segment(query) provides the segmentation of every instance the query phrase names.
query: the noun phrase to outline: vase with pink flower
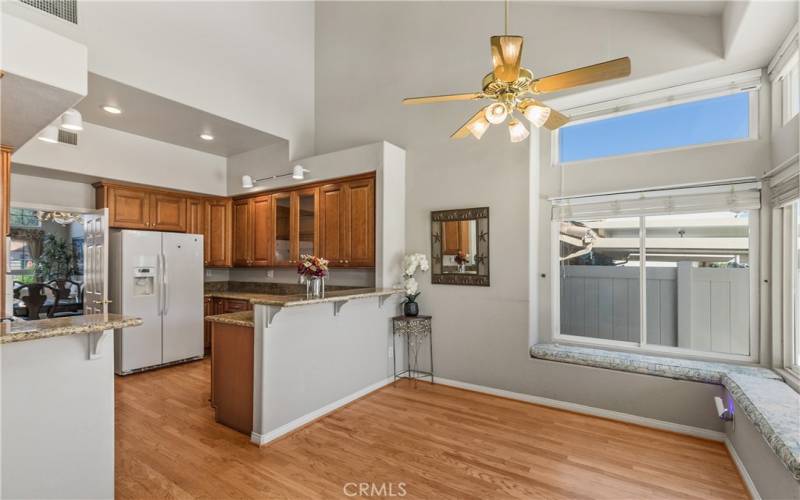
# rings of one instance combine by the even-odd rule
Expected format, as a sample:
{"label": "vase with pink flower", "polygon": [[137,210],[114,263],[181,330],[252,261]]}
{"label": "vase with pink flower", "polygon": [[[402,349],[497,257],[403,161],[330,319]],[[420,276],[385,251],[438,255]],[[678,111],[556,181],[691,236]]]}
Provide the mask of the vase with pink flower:
{"label": "vase with pink flower", "polygon": [[306,283],[306,293],[308,298],[319,298],[324,297],[325,289],[325,279],[328,274],[328,260],[312,255],[301,255],[297,268],[297,272],[301,283]]}
{"label": "vase with pink flower", "polygon": [[454,257],[454,260],[458,267],[458,273],[462,273],[466,272],[466,266],[469,262],[470,258],[468,254],[467,254],[461,250],[458,250]]}

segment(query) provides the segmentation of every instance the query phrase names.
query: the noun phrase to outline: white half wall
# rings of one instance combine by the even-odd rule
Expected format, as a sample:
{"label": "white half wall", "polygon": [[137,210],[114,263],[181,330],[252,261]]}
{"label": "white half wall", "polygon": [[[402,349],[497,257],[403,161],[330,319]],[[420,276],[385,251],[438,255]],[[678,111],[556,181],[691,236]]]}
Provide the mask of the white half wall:
{"label": "white half wall", "polygon": [[93,177],[138,183],[215,195],[227,195],[226,158],[84,122],[84,130],[79,134],[77,146],[47,143],[34,139],[12,154],[12,165],[17,164],[40,167]]}

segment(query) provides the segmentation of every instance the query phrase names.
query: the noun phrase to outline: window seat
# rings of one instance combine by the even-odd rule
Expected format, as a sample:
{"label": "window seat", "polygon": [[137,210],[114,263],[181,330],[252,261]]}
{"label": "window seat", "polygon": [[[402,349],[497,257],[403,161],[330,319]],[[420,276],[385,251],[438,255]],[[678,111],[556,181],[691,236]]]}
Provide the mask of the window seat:
{"label": "window seat", "polygon": [[769,446],[780,459],[795,479],[800,480],[800,395],[787,385],[778,374],[769,369],[714,362],[687,360],[558,344],[539,344],[532,347],[530,353],[533,358],[684,380],[723,385],[733,397],[736,407],[751,420]]}
{"label": "window seat", "polygon": [[769,369],[743,366],[725,363],[700,361],[665,357],[558,344],[539,344],[531,347],[531,356],[535,358],[636,373],[722,385],[722,377],[729,373],[736,373],[759,378],[782,380],[781,376]]}
{"label": "window seat", "polygon": [[734,399],[737,410],[741,410],[751,421],[767,443],[784,464],[796,480],[800,480],[800,395],[789,386],[778,380],[767,380],[738,373],[729,373],[723,376],[722,383]]}

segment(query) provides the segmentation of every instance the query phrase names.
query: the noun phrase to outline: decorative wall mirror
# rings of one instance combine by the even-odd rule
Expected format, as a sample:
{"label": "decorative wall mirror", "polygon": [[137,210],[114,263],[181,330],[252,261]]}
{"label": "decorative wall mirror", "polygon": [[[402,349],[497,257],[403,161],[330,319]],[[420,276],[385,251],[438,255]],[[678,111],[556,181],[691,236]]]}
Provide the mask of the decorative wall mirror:
{"label": "decorative wall mirror", "polygon": [[436,211],[431,212],[431,260],[432,283],[439,284],[490,286],[489,269],[489,207]]}

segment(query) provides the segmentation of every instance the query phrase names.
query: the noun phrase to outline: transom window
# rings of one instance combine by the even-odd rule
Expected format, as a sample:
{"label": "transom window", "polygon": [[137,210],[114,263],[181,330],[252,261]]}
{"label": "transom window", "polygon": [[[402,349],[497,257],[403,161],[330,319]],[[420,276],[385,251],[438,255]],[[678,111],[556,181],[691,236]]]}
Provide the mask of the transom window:
{"label": "transom window", "polygon": [[10,207],[10,224],[12,227],[29,228],[36,228],[41,227],[41,222],[38,216],[38,211],[33,209]]}
{"label": "transom window", "polygon": [[554,299],[559,311],[555,337],[562,340],[665,352],[688,353],[704,357],[744,360],[756,359],[757,331],[754,324],[757,290],[754,273],[759,198],[757,184],[749,183],[738,186],[712,187],[665,192],[629,193],[619,198],[611,196],[554,201],[554,271],[559,277]]}
{"label": "transom window", "polygon": [[732,94],[708,98],[621,114],[613,114],[576,122],[558,130],[557,163],[565,163],[708,144],[748,139],[753,131],[750,117],[751,93],[743,91]]}

